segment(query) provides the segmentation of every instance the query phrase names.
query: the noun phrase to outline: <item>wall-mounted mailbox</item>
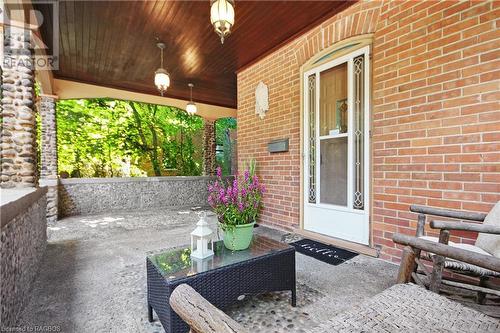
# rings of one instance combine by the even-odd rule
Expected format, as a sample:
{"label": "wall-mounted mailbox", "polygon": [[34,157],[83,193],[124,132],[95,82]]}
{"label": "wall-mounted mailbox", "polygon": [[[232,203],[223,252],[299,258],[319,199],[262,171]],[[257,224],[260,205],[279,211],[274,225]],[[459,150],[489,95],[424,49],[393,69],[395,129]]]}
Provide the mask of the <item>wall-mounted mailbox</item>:
{"label": "wall-mounted mailbox", "polygon": [[271,153],[288,152],[289,148],[289,139],[287,138],[285,139],[281,139],[270,141],[268,144],[268,151]]}

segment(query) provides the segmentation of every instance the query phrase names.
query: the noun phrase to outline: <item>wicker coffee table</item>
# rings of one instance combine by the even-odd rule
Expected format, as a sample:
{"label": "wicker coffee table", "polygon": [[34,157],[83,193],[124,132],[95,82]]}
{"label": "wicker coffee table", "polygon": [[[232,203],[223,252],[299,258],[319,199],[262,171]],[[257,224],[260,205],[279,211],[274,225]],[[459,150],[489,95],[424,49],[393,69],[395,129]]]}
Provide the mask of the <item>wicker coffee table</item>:
{"label": "wicker coffee table", "polygon": [[225,248],[222,241],[214,243],[215,255],[211,258],[200,260],[190,260],[190,249],[175,249],[155,255],[148,256],[146,262],[147,266],[148,318],[152,323],[154,310],[167,333],[173,332],[178,333],[188,331],[188,327],[171,308],[168,301],[173,290],[179,285],[185,283],[189,285],[215,306],[222,309],[241,300],[244,296],[258,294],[262,292],[291,290],[291,305],[296,306],[295,249],[291,246],[276,241],[263,236],[255,235],[249,249],[241,251],[231,251]]}

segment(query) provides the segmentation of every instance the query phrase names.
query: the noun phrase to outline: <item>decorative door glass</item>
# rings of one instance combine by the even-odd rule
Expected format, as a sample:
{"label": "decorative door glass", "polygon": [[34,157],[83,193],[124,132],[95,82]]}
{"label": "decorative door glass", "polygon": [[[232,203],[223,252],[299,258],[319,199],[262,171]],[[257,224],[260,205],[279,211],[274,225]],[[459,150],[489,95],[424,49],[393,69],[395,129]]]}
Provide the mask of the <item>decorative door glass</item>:
{"label": "decorative door glass", "polygon": [[308,115],[309,129],[308,127],[309,135],[308,139],[309,151],[309,168],[308,173],[309,183],[308,190],[309,188],[308,199],[309,203],[316,203],[316,120],[315,122],[316,114],[316,75],[314,74],[308,77],[308,108],[309,110]]}
{"label": "decorative door glass", "polygon": [[353,209],[364,209],[364,190],[363,186],[364,182],[364,125],[364,54],[354,59],[353,69],[354,75],[353,79],[354,83],[353,96],[354,103],[353,107],[354,111],[354,152],[353,156],[354,160],[354,186]]}

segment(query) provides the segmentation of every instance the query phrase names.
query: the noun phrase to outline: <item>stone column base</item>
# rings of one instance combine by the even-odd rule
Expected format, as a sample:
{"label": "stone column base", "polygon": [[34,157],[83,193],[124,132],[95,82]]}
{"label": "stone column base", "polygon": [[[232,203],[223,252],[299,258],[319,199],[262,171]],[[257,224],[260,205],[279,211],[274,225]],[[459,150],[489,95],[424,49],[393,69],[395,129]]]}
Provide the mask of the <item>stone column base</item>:
{"label": "stone column base", "polygon": [[43,178],[39,180],[40,186],[47,186],[47,204],[46,215],[48,224],[55,223],[58,219],[58,195],[59,179],[43,179]]}

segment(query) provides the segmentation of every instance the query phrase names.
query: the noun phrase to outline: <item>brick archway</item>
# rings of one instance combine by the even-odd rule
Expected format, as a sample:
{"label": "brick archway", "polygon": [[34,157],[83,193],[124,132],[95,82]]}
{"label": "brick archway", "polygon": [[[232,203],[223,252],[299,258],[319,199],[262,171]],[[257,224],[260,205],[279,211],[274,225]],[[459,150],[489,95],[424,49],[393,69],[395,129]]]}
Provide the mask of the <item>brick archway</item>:
{"label": "brick archway", "polygon": [[301,66],[314,56],[338,42],[352,37],[374,33],[377,29],[379,19],[382,8],[382,1],[372,1],[374,2],[359,3],[325,21],[325,22],[299,39],[298,39],[294,48],[296,60],[299,66]]}

